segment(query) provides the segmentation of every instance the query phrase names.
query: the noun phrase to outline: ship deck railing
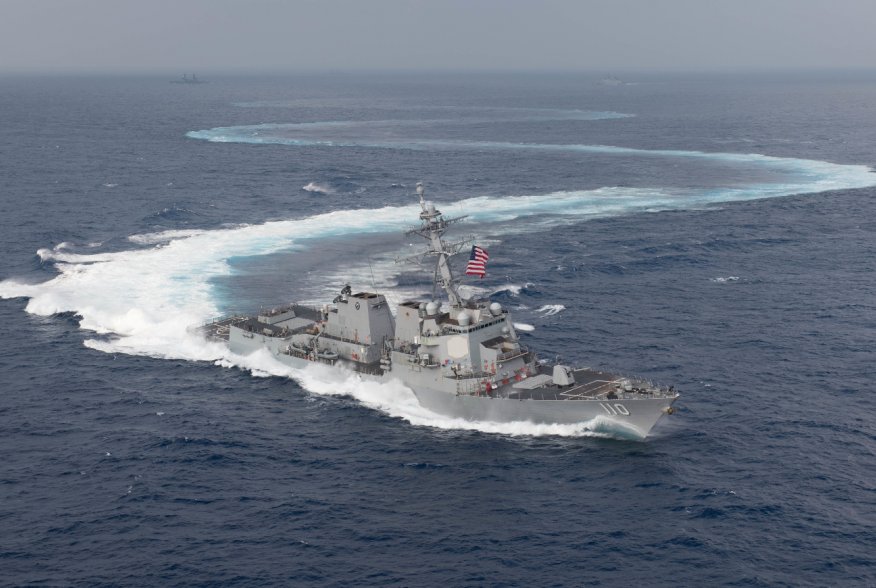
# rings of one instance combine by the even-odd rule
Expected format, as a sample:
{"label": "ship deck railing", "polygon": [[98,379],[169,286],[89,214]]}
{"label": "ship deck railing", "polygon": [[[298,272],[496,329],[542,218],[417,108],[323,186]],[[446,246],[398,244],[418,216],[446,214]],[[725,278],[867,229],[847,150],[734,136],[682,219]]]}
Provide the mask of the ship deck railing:
{"label": "ship deck railing", "polygon": [[310,353],[309,351],[296,348],[290,345],[286,347],[279,350],[279,354],[287,355],[292,357],[296,357],[300,359],[309,359]]}
{"label": "ship deck railing", "polygon": [[487,396],[485,389],[486,383],[488,383],[492,374],[485,373],[459,378],[455,378],[452,376],[446,376],[456,381],[456,392],[457,396]]}
{"label": "ship deck railing", "polygon": [[606,395],[617,388],[617,381],[609,380],[592,380],[588,382],[580,384],[573,384],[568,390],[558,392],[558,395],[568,399],[575,399],[592,398]]}
{"label": "ship deck railing", "polygon": [[606,397],[610,399],[633,399],[645,397],[670,397],[675,395],[674,388],[661,385],[645,379],[606,373],[587,369],[573,371],[577,378],[585,374],[589,376],[586,380],[578,381],[565,389],[560,393],[564,398],[571,399],[602,398]]}
{"label": "ship deck railing", "polygon": [[[675,396],[677,392],[672,388],[656,385],[649,381],[633,378],[623,377],[587,369],[575,370],[575,375],[581,378],[570,386],[558,386],[550,380],[534,388],[513,387],[509,390],[504,385],[486,392],[486,382],[492,382],[494,375],[489,373],[475,374],[468,374],[457,385],[457,395],[501,397],[518,400],[570,401],[583,400],[623,400],[647,398],[662,398]],[[452,373],[444,376],[453,379]],[[540,377],[536,375],[530,377]]]}
{"label": "ship deck railing", "polygon": [[249,317],[236,313],[213,316],[196,325],[194,328],[204,328],[213,325],[225,323],[241,322],[247,319]]}
{"label": "ship deck railing", "polygon": [[301,306],[296,303],[287,303],[289,304],[268,308],[262,307],[259,309],[258,316],[262,316],[271,317],[278,316],[287,312],[296,310],[296,307]]}
{"label": "ship deck railing", "polygon": [[529,351],[526,347],[521,346],[519,350],[514,350],[498,354],[495,361],[500,362],[508,361],[515,358],[527,355]]}

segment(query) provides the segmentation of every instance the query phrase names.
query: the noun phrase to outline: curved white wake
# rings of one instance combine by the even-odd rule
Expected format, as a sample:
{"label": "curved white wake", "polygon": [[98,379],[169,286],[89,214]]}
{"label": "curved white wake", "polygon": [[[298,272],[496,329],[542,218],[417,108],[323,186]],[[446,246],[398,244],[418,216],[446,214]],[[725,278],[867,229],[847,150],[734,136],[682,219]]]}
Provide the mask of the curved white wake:
{"label": "curved white wake", "polygon": [[[86,346],[103,351],[192,360],[209,360],[272,374],[277,368],[256,357],[244,358],[232,356],[224,345],[206,343],[186,329],[220,312],[210,280],[230,273],[228,261],[231,257],[264,255],[283,250],[301,250],[314,239],[344,235],[394,232],[406,228],[419,211],[415,205],[367,210],[343,210],[297,219],[212,230],[172,231],[129,238],[141,248],[111,253],[78,254],[70,251],[68,244],[38,251],[41,258],[54,263],[59,275],[41,284],[25,284],[10,278],[0,282],[0,298],[28,297],[27,312],[45,316],[66,311],[79,315],[81,328],[112,336],[86,339]],[[500,198],[477,197],[441,207],[453,215],[468,213],[471,221],[492,223],[527,218],[526,226],[541,229],[594,216],[625,214],[646,210],[684,208],[718,202],[780,196],[789,194],[876,185],[876,177],[864,166],[846,166],[823,162],[744,156],[778,162],[802,170],[799,183],[691,193],[674,193],[658,190],[608,188]],[[582,434],[582,427],[556,428],[524,424],[466,423],[424,412],[405,388],[349,381],[333,382],[322,374],[315,378],[305,373],[287,373],[316,393],[348,393],[363,402],[414,423],[449,428],[470,428],[514,434]],[[507,230],[519,233],[523,225],[513,223]],[[545,306],[544,314],[554,312]]]}
{"label": "curved white wake", "polygon": [[[295,147],[310,146],[385,148],[392,149],[427,150],[444,148],[474,150],[524,150],[550,152],[572,152],[645,157],[696,159],[727,163],[765,166],[777,171],[789,172],[800,177],[801,181],[796,186],[817,184],[819,188],[797,190],[802,192],[861,187],[862,177],[872,172],[868,166],[836,164],[824,161],[779,157],[753,153],[708,152],[693,150],[654,150],[604,145],[525,143],[437,139],[369,139],[355,133],[346,138],[335,136],[328,137],[308,136],[314,129],[345,127],[356,127],[359,122],[328,121],[317,123],[271,123],[211,128],[186,132],[187,137],[211,142],[283,145]],[[873,179],[864,181],[864,186],[873,185]],[[381,121],[396,124],[406,121]]]}

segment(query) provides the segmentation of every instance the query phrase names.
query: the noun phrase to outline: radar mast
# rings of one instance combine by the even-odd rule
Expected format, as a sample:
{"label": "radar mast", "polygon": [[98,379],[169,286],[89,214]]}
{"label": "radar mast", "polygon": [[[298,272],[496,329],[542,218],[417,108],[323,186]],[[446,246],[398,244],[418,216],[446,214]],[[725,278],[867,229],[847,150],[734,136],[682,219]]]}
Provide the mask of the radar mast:
{"label": "radar mast", "polygon": [[468,240],[452,243],[447,243],[441,238],[449,225],[462,220],[466,216],[446,219],[436,207],[433,202],[425,200],[425,189],[422,182],[417,182],[416,189],[421,208],[420,217],[422,223],[420,227],[409,230],[408,234],[417,234],[427,240],[429,249],[418,257],[431,256],[437,257],[434,278],[435,285],[444,289],[447,294],[451,308],[459,308],[463,306],[462,299],[457,290],[458,279],[454,277],[449,262],[451,256],[460,252],[463,247],[468,244]]}

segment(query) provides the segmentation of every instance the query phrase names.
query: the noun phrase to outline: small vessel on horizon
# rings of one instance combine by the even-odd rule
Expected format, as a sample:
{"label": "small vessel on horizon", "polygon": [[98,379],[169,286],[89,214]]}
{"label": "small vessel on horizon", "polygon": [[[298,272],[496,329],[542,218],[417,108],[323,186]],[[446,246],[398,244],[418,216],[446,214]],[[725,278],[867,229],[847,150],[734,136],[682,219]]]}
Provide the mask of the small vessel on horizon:
{"label": "small vessel on horizon", "polygon": [[266,349],[278,362],[299,369],[315,363],[338,367],[357,373],[363,379],[385,382],[397,379],[412,390],[421,406],[437,414],[474,421],[573,424],[627,431],[634,437],[645,438],[663,414],[671,414],[678,394],[673,386],[661,386],[642,379],[542,360],[521,342],[507,309],[490,299],[465,298],[458,288],[460,280],[452,271],[450,259],[472,245],[465,273],[484,277],[489,254],[470,239],[447,243],[442,237],[449,227],[466,217],[445,218],[432,201],[425,200],[423,183],[417,183],[421,224],[406,233],[424,238],[428,248],[410,260],[420,263],[435,258],[433,280],[437,290],[444,290],[447,299],[408,300],[399,304],[394,316],[385,295],[367,291],[355,292],[346,284],[331,303],[316,307],[292,304],[260,312],[257,316],[233,316],[216,319],[199,328],[208,339],[226,342],[231,351],[242,356]]}
{"label": "small vessel on horizon", "polygon": [[192,73],[190,78],[185,72],[182,76],[182,79],[172,80],[171,79],[170,83],[179,84],[204,84],[209,82],[197,78],[196,74]]}
{"label": "small vessel on horizon", "polygon": [[604,77],[599,80],[598,84],[602,86],[618,86],[626,84],[622,80],[610,74],[610,75]]}

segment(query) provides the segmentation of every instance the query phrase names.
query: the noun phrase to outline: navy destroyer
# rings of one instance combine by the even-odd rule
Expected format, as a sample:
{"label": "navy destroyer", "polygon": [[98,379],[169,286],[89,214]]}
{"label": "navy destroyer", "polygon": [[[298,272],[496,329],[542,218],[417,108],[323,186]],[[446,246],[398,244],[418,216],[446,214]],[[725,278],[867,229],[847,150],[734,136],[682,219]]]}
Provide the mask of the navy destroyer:
{"label": "navy destroyer", "polygon": [[[424,238],[428,246],[415,260],[421,263],[434,259],[434,284],[446,294],[446,300],[410,300],[399,304],[394,315],[384,294],[366,291],[356,292],[346,284],[330,304],[317,307],[291,304],[260,312],[257,316],[232,316],[214,320],[200,328],[208,338],[226,342],[232,352],[243,355],[266,349],[277,361],[298,369],[317,363],[357,372],[362,378],[383,381],[397,379],[410,388],[422,406],[441,415],[475,421],[509,422],[522,421],[545,424],[616,425],[643,439],[663,415],[672,413],[678,391],[637,378],[539,360],[536,353],[521,343],[508,311],[498,302],[461,296],[458,278],[451,269],[451,257],[466,250],[471,239],[448,243],[443,237],[449,227],[463,218],[445,218],[432,202],[426,200],[423,185],[418,183],[420,225],[407,232]],[[473,245],[466,273],[483,275],[488,254],[481,248]]]}

